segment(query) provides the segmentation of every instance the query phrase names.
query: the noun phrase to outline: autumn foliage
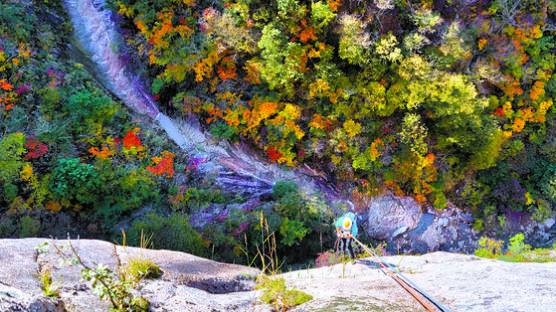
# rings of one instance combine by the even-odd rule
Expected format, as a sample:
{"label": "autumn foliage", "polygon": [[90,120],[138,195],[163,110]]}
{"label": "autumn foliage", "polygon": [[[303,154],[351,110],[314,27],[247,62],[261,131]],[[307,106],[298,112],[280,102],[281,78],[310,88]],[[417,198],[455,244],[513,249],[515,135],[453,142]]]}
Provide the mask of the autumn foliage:
{"label": "autumn foliage", "polygon": [[[544,1],[538,6],[523,3],[511,13],[497,1],[480,1],[473,5],[459,7],[454,15],[453,4],[427,1],[409,3],[390,1],[348,3],[344,1],[305,2],[277,0],[262,6],[245,0],[226,1],[222,7],[174,3],[168,7],[154,5],[149,14],[138,11],[139,6],[128,1],[119,1],[121,17],[136,24],[139,30],[127,34],[128,41],[137,42],[143,35],[146,41],[138,47],[138,57],[147,51],[150,71],[158,73],[157,79],[163,79],[174,107],[186,114],[194,113],[219,137],[233,141],[244,140],[255,146],[272,162],[294,166],[303,161],[348,182],[355,177],[367,182],[359,190],[390,189],[400,195],[407,194],[442,209],[450,199],[463,205],[476,195],[457,195],[457,188],[472,188],[471,193],[489,189],[478,182],[470,182],[464,176],[480,177],[483,171],[507,161],[531,138],[539,145],[548,130],[547,121],[551,116],[554,79],[554,32],[546,24],[556,9]],[[195,35],[206,36],[199,49],[178,55],[183,46],[190,45]],[[170,36],[177,26],[176,19],[190,30],[178,36]]]}
{"label": "autumn foliage", "polygon": [[[112,47],[146,93],[168,116],[199,120],[199,127],[215,139],[246,146],[274,165],[292,167],[319,177],[363,206],[366,197],[386,192],[413,197],[424,206],[439,209],[455,204],[474,216],[476,229],[500,226],[500,232],[509,229],[515,220],[541,220],[553,215],[556,202],[556,116],[554,102],[556,94],[556,40],[555,35],[556,7],[552,1],[460,1],[232,0],[228,1],[152,0],[106,0],[105,12],[118,28]],[[23,1],[3,0],[0,15],[0,203],[0,234],[7,236],[30,235],[40,230],[33,222],[19,222],[25,217],[77,224],[81,235],[112,237],[119,221],[145,205],[154,205],[157,211],[188,213],[206,205],[232,203],[223,190],[210,190],[211,176],[204,174],[201,158],[191,158],[155,129],[130,116],[119,101],[105,94],[76,59],[58,51],[68,43],[73,30],[60,1]],[[324,219],[325,205],[296,192],[291,185],[280,186],[273,195],[276,204],[255,202],[242,213],[222,212],[214,221],[220,224],[203,232],[203,247],[211,241],[216,250],[236,257],[244,251],[236,239],[253,232],[259,218],[252,214],[263,206],[284,246],[293,247],[306,235],[316,242],[322,239],[315,230]],[[47,9],[67,21],[61,25],[50,24],[39,14]],[[42,226],[43,235],[60,236],[55,226]],[[186,229],[187,217],[171,221]],[[237,203],[253,200],[238,196]]]}
{"label": "autumn foliage", "polygon": [[161,157],[157,156],[152,158],[153,165],[145,168],[154,174],[161,176],[165,176],[169,178],[173,177],[174,173],[173,164],[174,154],[166,151],[161,152]]}
{"label": "autumn foliage", "polygon": [[24,155],[25,160],[40,158],[44,156],[48,151],[48,146],[45,144],[37,140],[37,138],[32,136],[28,136],[26,140],[25,147],[28,152]]}

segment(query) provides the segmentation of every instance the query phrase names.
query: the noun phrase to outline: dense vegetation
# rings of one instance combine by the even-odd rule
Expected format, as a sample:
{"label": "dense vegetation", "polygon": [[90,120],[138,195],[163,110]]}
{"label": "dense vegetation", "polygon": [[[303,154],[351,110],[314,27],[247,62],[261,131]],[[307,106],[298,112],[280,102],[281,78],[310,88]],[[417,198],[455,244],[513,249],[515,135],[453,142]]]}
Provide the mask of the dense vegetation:
{"label": "dense vegetation", "polygon": [[[60,1],[53,1],[48,5],[40,1],[36,3],[15,1],[0,5],[0,232],[1,237],[49,235],[64,237],[67,231],[86,237],[111,237],[119,232],[113,228],[126,215],[146,205],[166,204],[169,192],[174,184],[190,180],[202,181],[182,164],[174,166],[173,159],[186,160],[189,158],[172,143],[131,114],[124,106],[106,94],[82,67],[67,57],[67,45],[73,30]],[[204,189],[211,190],[211,185],[205,185]]]}
{"label": "dense vegetation", "polygon": [[[503,0],[491,1],[425,0],[327,1],[277,0],[200,1],[186,0],[107,0],[120,34],[118,50],[130,69],[144,78],[160,108],[174,115],[196,115],[215,138],[247,143],[274,162],[287,166],[310,165],[347,191],[354,202],[387,190],[442,209],[451,203],[474,212],[476,229],[505,230],[524,218],[542,221],[553,215],[556,204],[556,114],[555,37],[556,3],[548,0]],[[222,260],[250,263],[272,236],[278,254],[293,262],[316,256],[332,239],[332,214],[327,204],[318,197],[308,198],[293,183],[277,182],[270,198],[248,199],[216,189],[209,175],[198,174],[202,159],[189,157],[144,120],[140,120],[110,96],[67,53],[72,27],[60,1],[4,1],[0,7],[0,237],[64,236],[67,231],[86,237],[120,238],[118,223],[140,210],[152,212],[128,225],[128,243],[140,244],[142,231],[151,236],[155,247],[182,250]],[[188,216],[205,206],[235,203],[243,209],[227,209],[200,229],[191,228]]]}
{"label": "dense vegetation", "polygon": [[150,79],[153,94],[160,104],[186,114],[196,114],[216,138],[248,142],[266,154],[269,160],[291,166],[306,163],[328,173],[343,185],[353,184],[352,199],[356,201],[364,194],[372,195],[388,189],[400,195],[410,195],[441,210],[450,202],[474,211],[477,229],[506,225],[528,216],[540,222],[552,215],[556,199],[556,116],[553,104],[556,94],[555,57],[556,5],[554,1],[504,0],[490,1],[424,0],[330,1],[273,0],[187,1],[120,0],[111,1],[115,19],[121,27],[121,52],[134,68]]}
{"label": "dense vegetation", "polygon": [[[225,261],[252,263],[265,238],[276,232],[274,249],[279,248],[281,257],[288,253],[284,248],[296,245],[306,236],[303,249],[309,252],[296,254],[290,261],[304,260],[322,250],[322,234],[332,236],[330,208],[318,198],[303,198],[295,183],[277,182],[273,194],[265,199],[245,199],[218,189],[212,176],[201,172],[203,158],[189,156],[164,136],[147,120],[138,119],[120,102],[111,98],[80,64],[71,59],[72,52],[68,47],[73,29],[60,1],[27,3],[13,0],[0,7],[0,203],[0,237],[66,236],[67,232],[75,236],[101,238],[123,242],[122,228],[126,229],[127,243],[136,245],[147,244],[154,247],[184,251]],[[242,204],[243,210],[235,211],[225,210],[202,228],[192,228],[188,216],[210,205],[225,204]]]}

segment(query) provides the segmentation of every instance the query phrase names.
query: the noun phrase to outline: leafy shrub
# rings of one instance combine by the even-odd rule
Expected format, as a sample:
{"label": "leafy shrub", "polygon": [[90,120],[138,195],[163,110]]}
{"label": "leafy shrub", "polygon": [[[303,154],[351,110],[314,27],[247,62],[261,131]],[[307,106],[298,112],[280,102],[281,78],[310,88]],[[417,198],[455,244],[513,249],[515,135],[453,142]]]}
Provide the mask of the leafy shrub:
{"label": "leafy shrub", "polygon": [[29,215],[25,216],[20,219],[19,230],[19,237],[22,238],[29,237],[33,237],[37,235],[40,231],[41,227],[41,222],[38,220],[33,218]]}
{"label": "leafy shrub", "polygon": [[287,194],[291,193],[295,193],[297,192],[298,186],[295,182],[289,181],[277,181],[273,187],[273,194],[276,199],[280,199],[286,195]]}
{"label": "leafy shrub", "polygon": [[111,123],[118,110],[116,103],[107,97],[92,93],[88,90],[83,90],[71,96],[67,101],[63,101],[61,109],[63,113],[69,116],[68,125],[77,133],[94,133],[98,127],[98,125],[102,126]]}
{"label": "leafy shrub", "polygon": [[71,159],[62,158],[57,161],[58,163],[53,173],[51,181],[51,188],[55,196],[59,199],[64,199],[68,201],[75,200],[79,203],[83,204],[87,204],[95,202],[99,195],[96,191],[101,183],[98,177],[98,173],[93,165],[81,163],[79,158],[69,158]]}
{"label": "leafy shrub", "polygon": [[475,249],[475,255],[485,258],[494,259],[502,255],[502,246],[505,241],[491,239],[485,236],[482,236],[478,243],[481,248]]}
{"label": "leafy shrub", "polygon": [[221,204],[229,202],[228,196],[217,189],[209,189],[193,187],[185,188],[185,186],[180,187],[174,186],[169,191],[169,203],[171,208],[175,210],[181,210],[188,207],[187,213],[191,211],[195,208],[206,207],[212,203]]}
{"label": "leafy shrub", "polygon": [[312,296],[301,291],[293,289],[287,289],[285,283],[285,279],[278,277],[271,277],[264,275],[260,275],[256,283],[255,289],[262,289],[263,292],[260,298],[263,302],[273,305],[276,311],[286,311],[291,308],[309,301],[313,299]]}
{"label": "leafy shrub", "polygon": [[131,258],[123,269],[122,267],[122,273],[128,276],[126,277],[136,283],[144,279],[155,279],[161,276],[161,271],[159,266],[155,263],[148,259],[143,258],[139,257]]}
{"label": "leafy shrub", "polygon": [[150,247],[161,249],[167,249],[181,251],[200,256],[207,256],[207,246],[201,235],[192,228],[188,221],[189,217],[185,215],[177,213],[173,213],[168,217],[160,216],[152,213],[147,215],[144,219],[135,221],[127,233],[127,240],[130,245],[140,246],[141,240],[141,235],[148,237],[152,237],[150,241]]}
{"label": "leafy shrub", "polygon": [[46,87],[39,90],[38,94],[41,98],[43,103],[40,108],[43,113],[48,116],[57,110],[57,105],[59,104],[61,95],[59,90],[53,87]]}
{"label": "leafy shrub", "polygon": [[118,232],[118,229],[114,228],[121,218],[124,212],[124,206],[121,204],[114,204],[113,206],[111,202],[105,200],[98,206],[95,215],[100,219],[103,229],[107,232]]}
{"label": "leafy shrub", "polygon": [[531,251],[531,246],[523,242],[525,236],[521,233],[519,233],[510,238],[510,242],[508,246],[508,253],[502,254],[501,246],[504,242],[486,238],[488,237],[481,237],[479,244],[482,248],[475,250],[475,254],[480,257],[500,260],[510,262],[549,262],[556,261],[556,259],[550,258],[551,250],[547,249],[537,248],[533,251]]}
{"label": "leafy shrub", "polygon": [[549,180],[543,185],[543,191],[547,197],[547,198],[553,202],[556,202],[556,173],[554,173],[553,177]]}
{"label": "leafy shrub", "polygon": [[546,201],[542,199],[538,199],[537,202],[537,206],[532,215],[531,218],[532,219],[540,223],[544,222],[547,219],[553,216],[554,216],[554,214],[550,206],[549,202]]}
{"label": "leafy shrub", "polygon": [[36,276],[41,284],[43,293],[48,297],[59,297],[59,289],[58,289],[62,282],[61,280],[56,282],[53,282],[50,270],[46,268],[39,272]]}
{"label": "leafy shrub", "polygon": [[553,245],[552,249],[546,248],[536,248],[534,249],[530,258],[531,261],[541,263],[552,262],[556,261],[556,259],[555,258],[551,256],[552,251],[556,249]]}
{"label": "leafy shrub", "polygon": [[298,243],[300,241],[304,238],[308,231],[304,226],[303,228],[303,223],[297,220],[290,221],[287,217],[284,218],[280,227],[280,233],[282,237],[281,243],[288,246],[292,246],[294,243]]}
{"label": "leafy shrub", "polygon": [[34,16],[26,13],[26,6],[23,4],[19,4],[15,5],[11,4],[12,5],[3,5],[0,8],[0,20],[2,20],[2,24],[0,24],[0,33],[6,32],[11,30],[17,39],[27,41],[29,38],[34,25]]}
{"label": "leafy shrub", "polygon": [[11,217],[3,216],[0,220],[0,237],[12,237],[12,236],[17,230],[17,228],[15,224],[14,226],[14,221]]}
{"label": "leafy shrub", "polygon": [[102,190],[104,194],[111,194],[110,200],[119,203],[123,205],[123,210],[127,211],[138,208],[149,200],[157,197],[159,191],[156,186],[156,182],[144,171],[140,171],[135,168],[130,166],[122,170],[117,170],[118,174],[114,182],[117,184],[111,189]]}
{"label": "leafy shrub", "polygon": [[[248,255],[256,255],[259,250],[263,250],[262,242],[267,240],[268,235],[275,235],[276,243],[276,252],[279,258],[284,259],[289,263],[293,263],[303,261],[322,250],[321,242],[330,240],[333,234],[332,215],[331,211],[327,204],[317,197],[303,198],[296,183],[284,181],[278,181],[273,188],[274,197],[277,201],[259,206],[252,211],[248,210],[239,210],[225,216],[225,226],[233,237],[241,238],[240,234],[245,235],[248,245],[241,241],[237,241],[233,244],[242,248]],[[210,241],[217,247],[222,244],[230,244],[229,240],[220,239],[216,241],[217,235],[211,234]]]}
{"label": "leafy shrub", "polygon": [[523,243],[524,237],[523,233],[519,233],[514,236],[510,238],[510,244],[508,247],[508,249],[514,257],[517,257],[526,252],[530,251],[530,246]]}
{"label": "leafy shrub", "polygon": [[216,124],[211,127],[210,132],[216,139],[225,139],[229,141],[234,142],[238,141],[239,137],[237,136],[238,132],[237,128],[230,126],[227,124]]}
{"label": "leafy shrub", "polygon": [[301,195],[297,192],[297,184],[295,191],[288,192],[281,196],[279,200],[275,205],[274,209],[279,215],[294,218],[299,218],[302,213],[303,204]]}
{"label": "leafy shrub", "polygon": [[10,202],[17,196],[18,190],[17,186],[14,184],[19,180],[20,170],[24,164],[21,157],[25,150],[24,146],[26,138],[22,133],[13,133],[3,137],[0,141],[0,185],[2,185],[2,194],[6,201]]}
{"label": "leafy shrub", "polygon": [[492,192],[491,191],[492,196],[498,199],[500,203],[504,203],[505,204],[514,211],[522,211],[526,204],[526,199],[525,195],[527,191],[522,187],[518,180],[514,178],[505,179],[499,182]]}
{"label": "leafy shrub", "polygon": [[[91,267],[84,263],[77,251],[70,242],[66,245],[59,247],[55,244],[53,245],[57,254],[61,259],[61,263],[68,266],[74,264],[80,265],[82,268],[80,271],[83,280],[90,281],[93,288],[93,292],[98,295],[100,299],[109,301],[111,305],[110,311],[114,312],[118,311],[139,312],[148,311],[149,303],[145,298],[134,295],[133,290],[138,286],[136,281],[128,278],[128,276],[122,272],[122,268],[118,267],[119,272],[114,272],[106,266],[102,264]],[[36,248],[41,252],[46,252],[50,246],[46,242]],[[70,250],[70,254],[65,253],[66,248]]]}
{"label": "leafy shrub", "polygon": [[[113,100],[111,95],[97,88],[98,82],[80,65],[56,52],[66,44],[73,31],[71,21],[61,1],[3,1],[0,11],[0,206],[5,214],[0,224],[1,237],[18,235],[31,236],[78,230],[80,234],[106,238],[115,225],[132,210],[147,204],[158,204],[166,195],[168,186],[174,183],[174,179],[164,181],[144,170],[148,165],[146,157],[162,150],[175,149],[175,145],[162,136],[160,130],[141,131],[140,124],[121,103]],[[20,215],[15,213],[40,210],[42,226],[36,227],[25,217],[18,222]],[[55,12],[60,18],[43,18]],[[176,175],[182,177],[186,169],[182,168]],[[160,84],[154,88],[166,91]],[[74,227],[89,223],[89,227]],[[141,145],[140,140],[150,145]],[[178,17],[174,24],[180,24]],[[33,215],[32,220],[40,220]],[[133,136],[126,135],[130,130]]]}

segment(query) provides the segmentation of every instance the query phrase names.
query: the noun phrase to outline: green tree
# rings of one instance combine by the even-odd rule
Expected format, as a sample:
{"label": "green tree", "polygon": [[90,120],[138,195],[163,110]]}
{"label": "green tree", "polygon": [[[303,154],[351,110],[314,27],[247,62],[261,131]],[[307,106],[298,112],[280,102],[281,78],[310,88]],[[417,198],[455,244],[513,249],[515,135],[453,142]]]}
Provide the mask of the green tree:
{"label": "green tree", "polygon": [[21,158],[22,154],[26,151],[24,147],[26,137],[21,133],[13,133],[8,135],[0,140],[0,182],[2,186],[2,195],[6,201],[10,202],[17,196],[18,190],[16,183],[19,179],[21,169],[24,164]]}
{"label": "green tree", "polygon": [[100,183],[97,172],[93,165],[81,163],[79,158],[63,158],[58,160],[51,179],[51,189],[55,197],[62,200],[69,201],[75,200],[81,204],[93,204],[97,202],[99,198],[99,194],[98,191]]}

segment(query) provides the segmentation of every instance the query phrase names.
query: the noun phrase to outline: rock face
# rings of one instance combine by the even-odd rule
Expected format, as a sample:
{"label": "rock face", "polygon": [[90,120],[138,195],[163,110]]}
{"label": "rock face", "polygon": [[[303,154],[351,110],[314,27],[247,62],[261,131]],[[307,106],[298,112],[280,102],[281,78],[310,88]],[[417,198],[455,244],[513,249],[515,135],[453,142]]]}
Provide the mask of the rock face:
{"label": "rock face", "polygon": [[[543,312],[552,311],[556,303],[556,263],[510,263],[445,252],[436,252],[420,256],[403,256],[383,257],[384,261],[396,267],[408,278],[450,310],[456,312],[488,311],[492,312],[513,311]],[[137,248],[116,246],[110,243],[96,240],[76,240],[71,242],[87,265],[103,264],[113,270],[133,258],[140,257],[158,264],[163,272],[161,278],[143,281],[136,294],[150,300],[149,311],[180,312],[184,311],[205,312],[235,311],[272,312],[271,306],[259,302],[260,291],[252,291],[253,281],[244,275],[256,276],[261,273],[256,269],[235,265],[220,263],[183,253],[164,250],[149,250]],[[1,239],[0,247],[0,311],[5,312],[100,312],[108,311],[109,305],[93,293],[89,282],[81,281],[80,266],[59,266],[59,256],[52,247],[45,253],[40,253],[34,248],[44,242],[62,247],[66,242],[43,239]],[[422,307],[390,277],[384,273],[374,258],[359,259],[356,264],[339,264],[332,266],[286,273],[281,275],[289,287],[301,290],[313,296],[312,300],[290,310],[295,312],[338,311],[424,311]],[[51,270],[53,281],[61,281],[59,299],[49,299],[43,294],[36,273],[47,268]],[[552,251],[552,257],[556,260],[556,251]]]}
{"label": "rock face", "polygon": [[[257,302],[257,292],[252,291],[255,282],[249,276],[255,278],[261,272],[257,269],[236,265],[220,263],[183,253],[164,250],[147,250],[138,248],[117,246],[110,243],[96,240],[76,240],[72,242],[84,263],[93,267],[100,263],[115,271],[119,265],[125,265],[130,259],[137,258],[148,259],[159,265],[163,273],[161,277],[155,280],[145,280],[137,291],[139,295],[149,300],[151,311],[269,311],[268,307]],[[0,244],[0,286],[0,311],[56,312],[61,311],[83,312],[108,311],[109,303],[101,300],[92,291],[90,283],[81,280],[81,267],[77,265],[67,266],[59,266],[60,256],[55,253],[52,243],[60,247],[66,244],[66,240],[30,239],[1,239]],[[41,292],[41,285],[36,275],[38,270],[50,269],[53,281],[61,281],[59,299],[49,299]],[[51,245],[47,253],[40,253],[34,248],[46,241]]]}
{"label": "rock face", "polygon": [[442,210],[430,209],[424,212],[421,206],[411,197],[402,198],[387,194],[383,194],[370,200],[367,213],[363,214],[362,228],[370,238],[386,241],[389,251],[397,253],[403,253],[420,254],[432,251],[460,251],[471,252],[476,248],[477,234],[470,226],[472,221],[471,217],[464,214],[460,209],[453,207],[448,207]]}
{"label": "rock face", "polygon": [[[481,311],[498,312],[517,311],[540,312],[554,311],[556,304],[556,282],[556,263],[511,263],[480,258],[473,256],[439,252],[419,256],[395,256],[382,258],[388,263],[398,268],[400,272],[452,312],[477,312]],[[375,259],[359,259],[357,264],[341,264],[334,266],[288,273],[283,275],[289,286],[311,294],[315,299],[290,310],[295,312],[308,311],[325,311],[332,312],[355,311],[400,311],[409,312],[425,310],[391,278],[383,273]]]}
{"label": "rock face", "polygon": [[388,195],[383,195],[373,198],[371,201],[367,218],[364,230],[371,237],[380,240],[385,240],[394,238],[416,227],[422,215],[421,209],[412,198],[400,198]]}
{"label": "rock face", "polygon": [[519,232],[524,234],[526,238],[525,241],[533,246],[547,247],[551,247],[556,240],[556,220],[553,218],[548,218],[540,223],[536,221],[528,219],[523,220],[518,224],[513,224],[514,232]]}

